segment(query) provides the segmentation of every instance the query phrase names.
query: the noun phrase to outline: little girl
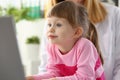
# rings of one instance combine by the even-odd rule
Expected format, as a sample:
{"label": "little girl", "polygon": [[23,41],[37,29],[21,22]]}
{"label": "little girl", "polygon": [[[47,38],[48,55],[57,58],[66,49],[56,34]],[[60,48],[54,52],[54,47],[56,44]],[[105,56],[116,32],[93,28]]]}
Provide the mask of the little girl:
{"label": "little girl", "polygon": [[103,61],[99,47],[98,42],[98,38],[96,30],[93,24],[89,21],[87,13],[85,8],[79,4],[79,5],[76,4],[70,1],[63,1],[54,6],[48,14],[47,17],[47,27],[48,25],[47,32],[47,36],[50,43],[48,43],[47,48],[49,57],[47,67],[47,72],[43,74],[39,75],[36,75],[27,77],[27,80],[105,80],[104,75],[104,71],[102,65]]}

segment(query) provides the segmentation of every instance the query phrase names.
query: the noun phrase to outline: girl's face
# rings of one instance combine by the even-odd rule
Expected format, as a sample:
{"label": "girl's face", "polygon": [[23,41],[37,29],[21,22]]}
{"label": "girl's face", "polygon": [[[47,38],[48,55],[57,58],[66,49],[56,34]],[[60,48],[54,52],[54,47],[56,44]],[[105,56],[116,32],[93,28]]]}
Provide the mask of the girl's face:
{"label": "girl's face", "polygon": [[54,44],[64,44],[69,43],[74,40],[73,39],[75,33],[75,29],[73,28],[72,27],[66,19],[62,18],[55,17],[51,17],[47,19],[47,27],[48,25],[47,30],[47,36],[49,41]]}
{"label": "girl's face", "polygon": [[82,4],[84,3],[84,0],[65,0],[67,1],[71,1]]}

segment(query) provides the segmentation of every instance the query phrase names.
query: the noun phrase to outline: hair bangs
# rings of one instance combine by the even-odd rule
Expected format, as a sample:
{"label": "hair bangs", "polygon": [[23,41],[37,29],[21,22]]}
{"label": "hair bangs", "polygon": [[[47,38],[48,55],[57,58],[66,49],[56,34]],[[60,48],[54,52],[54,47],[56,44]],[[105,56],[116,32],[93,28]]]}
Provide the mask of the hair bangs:
{"label": "hair bangs", "polygon": [[47,17],[52,17],[53,16],[61,18],[65,18],[66,19],[67,18],[69,13],[66,11],[65,10],[54,7],[53,9],[50,9],[52,10],[48,13]]}
{"label": "hair bangs", "polygon": [[[75,18],[76,14],[75,8],[76,6],[75,7],[73,3],[65,3],[59,2],[61,3],[56,4],[50,11],[47,15],[47,17],[52,17],[53,16],[66,19],[67,21],[68,19],[68,21],[72,26],[76,24],[76,16]],[[72,14],[70,15],[67,14]],[[59,4],[60,4],[60,5],[59,6]],[[72,6],[74,7],[71,7]],[[71,8],[72,8],[72,9],[71,10]]]}

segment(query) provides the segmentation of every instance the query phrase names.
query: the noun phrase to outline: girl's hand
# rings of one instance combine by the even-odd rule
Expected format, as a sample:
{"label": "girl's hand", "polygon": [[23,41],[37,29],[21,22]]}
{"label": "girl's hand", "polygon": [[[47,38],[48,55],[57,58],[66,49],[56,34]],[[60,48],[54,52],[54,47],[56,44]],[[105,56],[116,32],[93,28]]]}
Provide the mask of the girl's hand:
{"label": "girl's hand", "polygon": [[55,78],[50,78],[50,80],[58,80]]}
{"label": "girl's hand", "polygon": [[49,79],[41,79],[44,80],[58,80],[55,78],[51,78]]}
{"label": "girl's hand", "polygon": [[25,78],[27,79],[25,80],[33,80],[35,79],[31,76],[29,76]]}

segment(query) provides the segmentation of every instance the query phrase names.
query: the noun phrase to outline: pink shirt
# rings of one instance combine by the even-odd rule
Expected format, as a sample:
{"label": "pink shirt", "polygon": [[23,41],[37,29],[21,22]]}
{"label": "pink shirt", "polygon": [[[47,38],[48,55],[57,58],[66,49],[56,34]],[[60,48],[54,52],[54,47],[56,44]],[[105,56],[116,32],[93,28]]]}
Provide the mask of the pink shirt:
{"label": "pink shirt", "polygon": [[73,50],[70,50],[67,54],[63,55],[60,52],[56,45],[53,45],[49,44],[47,49],[48,51],[49,57],[48,61],[49,63],[47,65],[47,72],[43,74],[39,75],[36,75],[34,76],[35,80],[47,79],[51,78],[56,77],[57,80],[105,80],[104,75],[104,71],[98,54],[96,49],[92,43],[88,40],[84,38],[82,38],[78,40],[72,49]]}

